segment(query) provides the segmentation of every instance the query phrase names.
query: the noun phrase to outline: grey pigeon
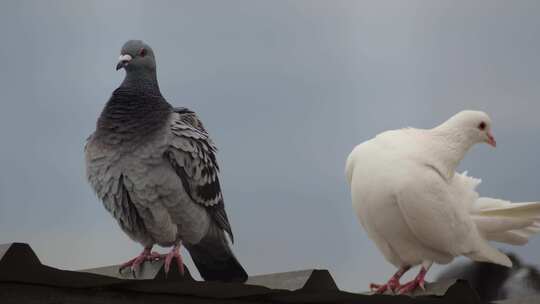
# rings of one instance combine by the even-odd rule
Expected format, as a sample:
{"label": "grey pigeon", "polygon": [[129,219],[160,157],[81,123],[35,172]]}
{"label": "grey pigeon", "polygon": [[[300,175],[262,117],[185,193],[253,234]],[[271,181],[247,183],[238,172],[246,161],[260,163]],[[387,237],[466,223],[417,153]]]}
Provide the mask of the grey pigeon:
{"label": "grey pigeon", "polygon": [[[203,279],[213,281],[244,281],[248,278],[246,272],[232,253],[226,234],[233,240],[233,233],[226,213],[218,176],[219,169],[216,159],[216,148],[195,112],[185,108],[173,108],[161,95],[157,80],[154,52],[148,45],[139,40],[129,40],[122,48],[117,70],[124,68],[127,73],[122,83],[112,94],[98,120],[95,132],[89,137],[85,149],[87,178],[97,195],[127,235],[144,246],[143,253],[122,265],[121,269],[129,267],[134,272],[143,262],[163,258],[165,262],[165,272],[169,271],[172,260],[176,259],[179,269],[183,273],[183,263],[179,252],[181,244],[186,246]],[[169,254],[163,255],[151,251],[155,244],[173,248]]]}

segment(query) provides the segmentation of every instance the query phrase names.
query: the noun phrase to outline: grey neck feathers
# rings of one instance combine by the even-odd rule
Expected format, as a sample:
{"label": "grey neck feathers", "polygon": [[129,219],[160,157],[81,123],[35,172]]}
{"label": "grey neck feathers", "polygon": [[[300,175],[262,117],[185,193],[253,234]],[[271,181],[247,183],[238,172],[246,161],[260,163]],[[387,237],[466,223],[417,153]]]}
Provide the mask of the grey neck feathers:
{"label": "grey neck feathers", "polygon": [[119,88],[116,89],[107,103],[98,120],[95,136],[99,140],[104,144],[113,145],[128,144],[126,143],[137,144],[142,143],[157,132],[165,127],[169,120],[169,117],[172,112],[172,106],[161,96],[155,75],[156,74],[128,73]]}
{"label": "grey neck feathers", "polygon": [[120,87],[121,88],[125,88],[134,91],[138,92],[141,94],[148,95],[161,96],[161,95],[157,79],[156,70],[127,70],[126,75]]}

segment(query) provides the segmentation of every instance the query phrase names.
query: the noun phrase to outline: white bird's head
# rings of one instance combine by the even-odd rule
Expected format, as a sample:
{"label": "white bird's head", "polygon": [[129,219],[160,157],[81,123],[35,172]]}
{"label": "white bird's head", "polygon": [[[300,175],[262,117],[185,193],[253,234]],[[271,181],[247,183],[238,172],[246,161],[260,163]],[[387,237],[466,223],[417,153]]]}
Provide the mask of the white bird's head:
{"label": "white bird's head", "polygon": [[490,117],[486,113],[479,111],[466,110],[458,113],[446,121],[443,125],[446,128],[451,128],[467,137],[473,144],[484,142],[496,148],[496,142],[491,130],[492,123]]}

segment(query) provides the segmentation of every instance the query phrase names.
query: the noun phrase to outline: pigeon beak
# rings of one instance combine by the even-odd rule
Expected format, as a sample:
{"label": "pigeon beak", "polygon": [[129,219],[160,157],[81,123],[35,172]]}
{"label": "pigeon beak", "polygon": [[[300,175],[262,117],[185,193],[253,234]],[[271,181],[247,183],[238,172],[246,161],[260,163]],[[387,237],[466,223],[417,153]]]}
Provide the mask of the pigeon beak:
{"label": "pigeon beak", "polygon": [[131,56],[127,54],[124,54],[119,57],[119,61],[117,65],[116,66],[116,70],[118,70],[122,68],[125,68],[129,63],[132,59],[132,57]]}
{"label": "pigeon beak", "polygon": [[491,133],[492,132],[488,132],[487,135],[488,138],[487,141],[488,144],[494,147],[496,147],[496,141],[494,137]]}

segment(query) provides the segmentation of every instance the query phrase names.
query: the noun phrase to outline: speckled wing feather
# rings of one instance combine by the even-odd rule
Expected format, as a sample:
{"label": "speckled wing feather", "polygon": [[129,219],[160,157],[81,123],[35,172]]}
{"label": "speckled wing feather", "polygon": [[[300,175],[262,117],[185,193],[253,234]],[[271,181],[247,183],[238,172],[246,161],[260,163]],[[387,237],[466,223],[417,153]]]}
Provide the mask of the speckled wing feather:
{"label": "speckled wing feather", "polygon": [[174,108],[174,116],[171,128],[173,136],[169,148],[165,154],[176,172],[181,179],[184,187],[193,201],[205,207],[209,212],[220,228],[226,231],[233,241],[233,234],[226,214],[218,176],[219,170],[215,155],[217,149],[195,113],[185,108]]}

